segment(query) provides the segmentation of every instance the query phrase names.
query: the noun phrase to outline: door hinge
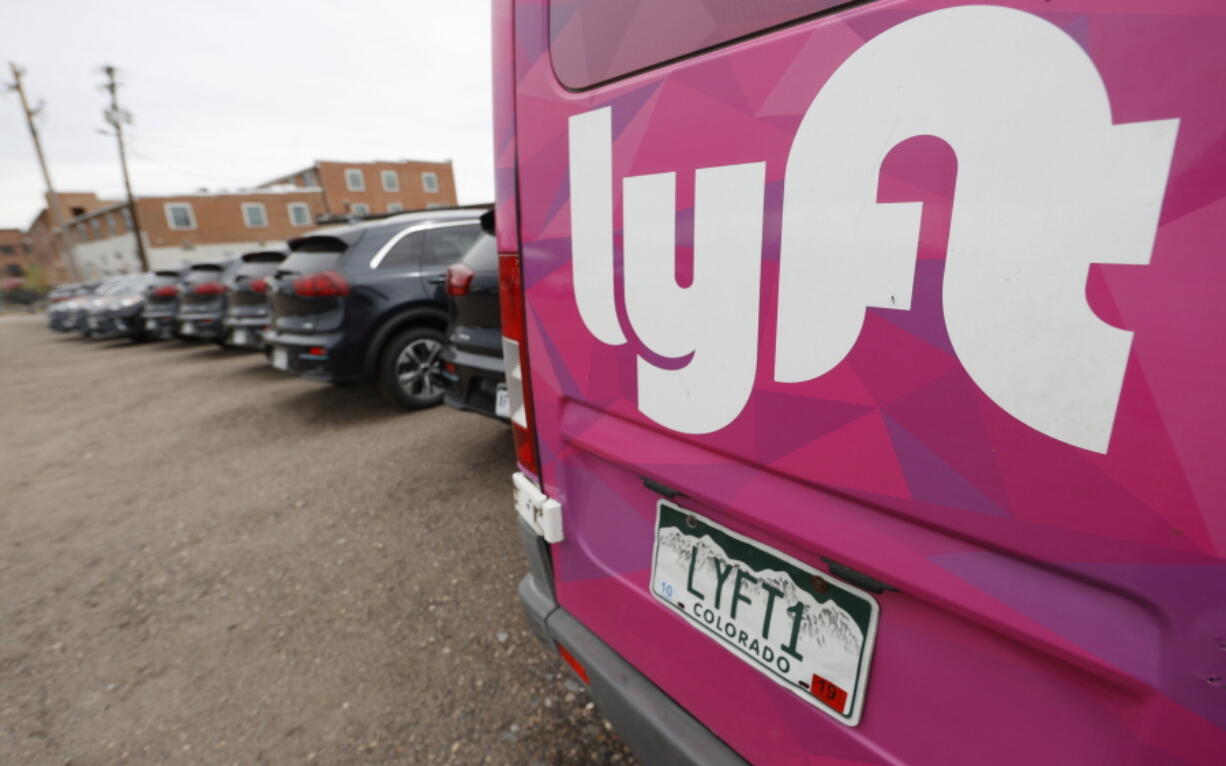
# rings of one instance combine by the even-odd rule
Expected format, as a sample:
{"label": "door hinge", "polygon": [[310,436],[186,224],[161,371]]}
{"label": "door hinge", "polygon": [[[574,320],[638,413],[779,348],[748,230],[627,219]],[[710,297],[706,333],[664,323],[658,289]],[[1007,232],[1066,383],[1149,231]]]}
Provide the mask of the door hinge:
{"label": "door hinge", "polygon": [[549,544],[563,541],[562,507],[560,502],[549,497],[537,487],[535,483],[520,471],[513,474],[514,497],[516,509],[522,519],[540,536]]}

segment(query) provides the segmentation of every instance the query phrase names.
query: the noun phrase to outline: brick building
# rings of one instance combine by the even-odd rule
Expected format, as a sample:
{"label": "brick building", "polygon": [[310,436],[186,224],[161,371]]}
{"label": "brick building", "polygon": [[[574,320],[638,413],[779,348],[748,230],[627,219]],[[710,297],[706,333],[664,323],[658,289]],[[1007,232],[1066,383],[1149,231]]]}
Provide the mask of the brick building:
{"label": "brick building", "polygon": [[30,244],[23,230],[11,228],[0,228],[0,284],[25,277],[33,260]]}
{"label": "brick building", "polygon": [[[316,218],[324,213],[319,188],[300,188],[277,186],[241,191],[202,191],[190,194],[138,197],[135,202],[150,269],[169,269],[195,262],[222,260],[256,249],[283,246],[286,240],[315,228]],[[120,202],[97,208],[65,222],[75,244],[76,259],[83,279],[139,271],[139,261],[128,204]]]}
{"label": "brick building", "polygon": [[288,185],[303,188],[318,188],[323,211],[330,215],[360,215],[453,206],[458,203],[451,161],[431,162],[413,160],[357,162],[317,160],[311,166],[269,181],[263,187]]}
{"label": "brick building", "polygon": [[[51,214],[51,203],[49,195],[44,194],[45,206],[27,228],[26,236],[31,247],[32,261],[40,265],[45,282],[54,283],[64,282],[73,278],[72,267],[65,253],[61,252],[61,244],[54,234],[54,220]],[[103,207],[116,204],[112,201],[101,199],[91,192],[61,192],[57,194],[60,205],[61,221],[66,222],[73,218]]]}
{"label": "brick building", "polygon": [[[229,258],[254,249],[283,245],[286,239],[312,229],[321,216],[360,215],[453,206],[457,200],[451,162],[400,161],[347,162],[319,160],[308,167],[247,190],[139,197],[135,204],[151,269],[175,268],[188,263]],[[90,279],[140,270],[130,211],[125,202],[104,200],[88,192],[61,192],[59,197],[63,222],[75,253],[76,275],[54,234],[50,205],[39,213],[26,233],[33,260],[43,265],[47,282]]]}

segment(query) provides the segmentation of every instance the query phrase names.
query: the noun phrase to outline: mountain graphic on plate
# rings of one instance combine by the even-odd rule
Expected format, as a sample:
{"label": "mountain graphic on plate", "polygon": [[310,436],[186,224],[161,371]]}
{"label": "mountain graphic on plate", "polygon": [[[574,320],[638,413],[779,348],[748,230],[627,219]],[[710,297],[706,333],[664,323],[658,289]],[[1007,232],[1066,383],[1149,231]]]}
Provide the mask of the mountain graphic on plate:
{"label": "mountain graphic on plate", "polygon": [[[725,568],[730,565],[738,567],[758,578],[759,584],[744,580],[741,592],[757,604],[765,603],[768,596],[761,584],[766,584],[783,594],[778,598],[786,609],[799,602],[806,605],[801,625],[801,634],[828,652],[844,655],[843,662],[857,663],[864,640],[864,634],[850,614],[832,600],[820,602],[798,585],[788,573],[772,569],[754,570],[729,557],[722,547],[709,535],[691,536],[674,526],[659,530],[658,549],[673,559],[673,566],[687,573],[694,548],[698,549],[695,565],[695,582],[713,582],[717,576],[717,561]],[[781,609],[774,614],[780,615],[785,612]]]}

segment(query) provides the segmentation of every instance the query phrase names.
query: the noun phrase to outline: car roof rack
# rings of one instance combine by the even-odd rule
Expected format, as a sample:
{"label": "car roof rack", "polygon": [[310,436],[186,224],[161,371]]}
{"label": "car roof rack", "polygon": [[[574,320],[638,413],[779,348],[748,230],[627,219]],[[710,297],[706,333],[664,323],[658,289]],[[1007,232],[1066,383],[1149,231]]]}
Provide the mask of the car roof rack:
{"label": "car roof rack", "polygon": [[493,202],[488,203],[476,203],[463,205],[443,206],[379,213],[371,213],[362,215],[348,214],[324,214],[316,217],[316,224],[322,225],[354,223],[379,220],[412,213],[430,213],[460,210],[487,210],[493,208]]}

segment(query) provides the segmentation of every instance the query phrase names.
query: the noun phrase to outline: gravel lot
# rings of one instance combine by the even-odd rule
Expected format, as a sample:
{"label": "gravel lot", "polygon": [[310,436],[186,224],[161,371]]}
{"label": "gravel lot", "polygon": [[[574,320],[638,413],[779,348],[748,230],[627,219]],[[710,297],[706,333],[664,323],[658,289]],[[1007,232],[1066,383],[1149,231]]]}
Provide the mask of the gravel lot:
{"label": "gravel lot", "polygon": [[373,389],[313,384],[273,371],[258,354],[221,351],[210,344],[99,342],[48,332],[41,316],[0,316],[0,552],[0,764],[206,763],[400,763],[517,764],[626,763],[632,761],[569,672],[528,633],[514,590],[524,571],[510,498],[513,451],[506,426],[444,407],[410,415],[399,412]]}

